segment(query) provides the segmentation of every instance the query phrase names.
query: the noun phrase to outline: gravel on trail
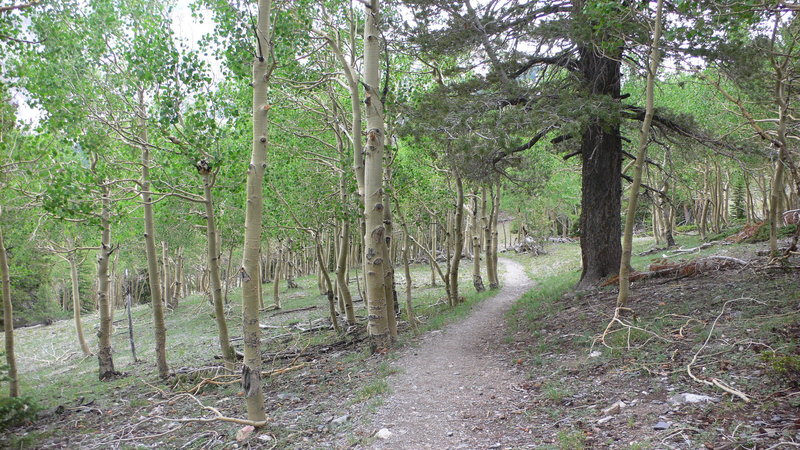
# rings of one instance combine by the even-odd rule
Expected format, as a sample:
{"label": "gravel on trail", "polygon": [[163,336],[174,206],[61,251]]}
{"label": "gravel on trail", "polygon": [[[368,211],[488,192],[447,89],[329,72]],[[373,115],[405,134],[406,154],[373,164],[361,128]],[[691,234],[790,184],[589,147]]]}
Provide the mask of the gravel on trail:
{"label": "gravel on trail", "polygon": [[522,447],[531,445],[530,438],[519,426],[519,408],[515,403],[521,394],[514,388],[524,381],[523,377],[503,350],[505,331],[504,315],[515,301],[534,285],[521,265],[513,261],[501,258],[500,262],[505,268],[502,288],[498,294],[481,302],[468,317],[441,330],[428,333],[417,346],[402,350],[399,358],[394,363],[400,372],[388,378],[392,393],[378,411],[372,424],[368,425],[376,436],[368,448],[385,449],[437,449]]}

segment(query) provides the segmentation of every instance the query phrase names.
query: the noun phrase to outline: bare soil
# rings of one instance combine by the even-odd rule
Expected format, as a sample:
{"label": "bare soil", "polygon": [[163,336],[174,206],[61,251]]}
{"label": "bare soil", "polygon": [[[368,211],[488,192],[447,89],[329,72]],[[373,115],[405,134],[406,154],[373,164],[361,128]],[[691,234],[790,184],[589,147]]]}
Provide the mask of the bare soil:
{"label": "bare soil", "polygon": [[368,426],[377,429],[386,428],[392,434],[386,439],[379,438],[369,445],[374,448],[442,449],[449,448],[482,448],[516,446],[526,443],[514,421],[509,419],[523,410],[518,386],[524,381],[523,375],[508,358],[504,342],[506,331],[504,315],[513,303],[533,285],[521,265],[508,259],[500,259],[505,269],[502,290],[495,296],[482,302],[469,317],[442,330],[430,333],[414,347],[403,350],[394,367],[401,372],[388,378],[393,392]]}

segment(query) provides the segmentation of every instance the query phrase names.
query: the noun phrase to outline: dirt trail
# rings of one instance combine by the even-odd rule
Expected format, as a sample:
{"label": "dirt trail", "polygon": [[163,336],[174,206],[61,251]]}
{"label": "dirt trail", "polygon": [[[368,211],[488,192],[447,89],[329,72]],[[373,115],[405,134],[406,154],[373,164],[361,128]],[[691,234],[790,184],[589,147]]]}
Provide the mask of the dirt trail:
{"label": "dirt trail", "polygon": [[529,443],[529,437],[519,432],[517,408],[514,403],[522,395],[515,388],[523,381],[521,374],[513,369],[513,364],[502,350],[505,331],[504,314],[515,301],[532,286],[521,265],[508,259],[499,259],[505,268],[502,289],[497,295],[482,302],[469,317],[440,331],[431,333],[422,340],[419,347],[406,349],[395,364],[402,372],[389,378],[392,394],[378,412],[372,425],[373,431],[385,428],[392,433],[388,439],[377,438],[369,447],[383,449],[438,449],[519,447]]}

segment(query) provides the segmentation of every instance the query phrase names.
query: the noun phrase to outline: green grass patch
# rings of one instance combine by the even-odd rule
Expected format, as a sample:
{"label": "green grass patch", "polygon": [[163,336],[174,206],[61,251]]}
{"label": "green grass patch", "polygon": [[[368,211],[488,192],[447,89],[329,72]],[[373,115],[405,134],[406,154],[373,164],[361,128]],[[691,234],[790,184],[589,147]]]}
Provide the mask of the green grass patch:
{"label": "green grass patch", "polygon": [[390,389],[388,382],[385,378],[380,378],[365,385],[357,392],[355,400],[356,403],[360,403],[378,396],[389,393]]}
{"label": "green grass patch", "polygon": [[550,381],[542,386],[542,391],[545,397],[549,400],[555,403],[561,403],[565,399],[573,395],[572,391],[568,389],[563,387],[563,384],[559,381]]}
{"label": "green grass patch", "polygon": [[585,448],[586,444],[586,434],[580,430],[565,430],[560,432],[557,434],[558,448],[561,450],[580,450]]}
{"label": "green grass patch", "polygon": [[558,302],[564,294],[572,290],[581,275],[577,272],[567,272],[546,278],[536,280],[536,287],[525,294],[514,304],[508,313],[510,332],[525,330],[534,333],[538,327],[536,323],[554,312],[559,307]]}

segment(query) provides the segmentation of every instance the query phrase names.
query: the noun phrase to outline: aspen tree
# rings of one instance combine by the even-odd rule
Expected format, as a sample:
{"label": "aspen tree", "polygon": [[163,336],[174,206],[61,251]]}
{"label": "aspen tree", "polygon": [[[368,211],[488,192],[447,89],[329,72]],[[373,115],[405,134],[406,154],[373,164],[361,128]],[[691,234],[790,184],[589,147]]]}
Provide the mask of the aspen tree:
{"label": "aspen tree", "polygon": [[144,102],[144,92],[140,89],[138,94],[139,100],[137,115],[139,130],[140,147],[142,164],[141,168],[140,193],[142,199],[144,215],[144,236],[148,270],[149,284],[154,323],[155,349],[158,370],[160,378],[168,378],[169,370],[166,357],[166,329],[164,317],[164,307],[161,288],[161,281],[159,277],[157,255],[155,241],[155,231],[152,194],[150,184],[150,170],[151,164],[150,149],[148,142],[146,123],[146,110]]}
{"label": "aspen tree", "polygon": [[253,116],[252,152],[247,174],[247,196],[245,222],[243,263],[240,272],[242,284],[244,358],[242,372],[242,382],[246,403],[248,420],[259,423],[265,423],[266,419],[263,393],[261,383],[261,366],[258,285],[260,283],[259,260],[262,231],[263,187],[268,141],[268,112],[270,108],[267,96],[268,86],[275,63],[272,59],[271,46],[271,0],[259,0],[257,22],[255,32],[257,44],[255,56],[253,60],[253,96],[252,100]]}
{"label": "aspen tree", "polygon": [[[6,363],[8,367],[9,387],[9,397],[19,397],[19,388],[14,343],[13,312],[11,293],[11,287],[7,252],[4,241],[2,227],[0,227],[0,280],[2,292],[5,346]],[[0,217],[3,211],[0,207]]]}
{"label": "aspen tree", "polygon": [[369,330],[371,337],[371,349],[375,351],[390,347],[392,341],[390,332],[383,266],[386,231],[383,222],[383,178],[384,128],[383,107],[378,90],[379,85],[380,41],[378,25],[379,17],[379,0],[372,0],[365,6],[366,18],[364,33],[364,80],[367,129],[364,150],[364,211],[365,223],[364,246],[365,280],[368,309]]}
{"label": "aspen tree", "polygon": [[233,371],[236,359],[235,352],[230,343],[224,312],[224,303],[220,273],[220,250],[218,246],[217,230],[214,209],[212,190],[216,175],[213,168],[207,160],[201,160],[195,166],[203,179],[204,205],[205,209],[207,248],[206,256],[209,272],[211,296],[215,313],[215,319],[218,330],[218,339],[225,367]]}
{"label": "aspen tree", "polygon": [[108,184],[104,183],[100,186],[102,190],[102,208],[100,217],[101,227],[101,245],[98,252],[97,267],[97,273],[98,289],[97,296],[100,313],[100,328],[98,332],[98,345],[99,379],[104,380],[110,379],[120,374],[114,368],[112,353],[112,343],[111,339],[112,329],[111,306],[109,302],[109,278],[108,269],[111,255],[115,249],[111,243],[110,208],[110,196]]}
{"label": "aspen tree", "polygon": [[633,229],[639,191],[649,143],[650,129],[654,113],[654,92],[655,80],[660,61],[659,41],[661,36],[663,0],[658,0],[656,10],[646,88],[646,110],[639,137],[639,146],[634,171],[633,183],[630,188],[622,245],[622,255],[619,272],[619,291],[617,301],[617,308],[624,307],[628,299],[630,291],[630,262],[632,254],[632,241]]}

